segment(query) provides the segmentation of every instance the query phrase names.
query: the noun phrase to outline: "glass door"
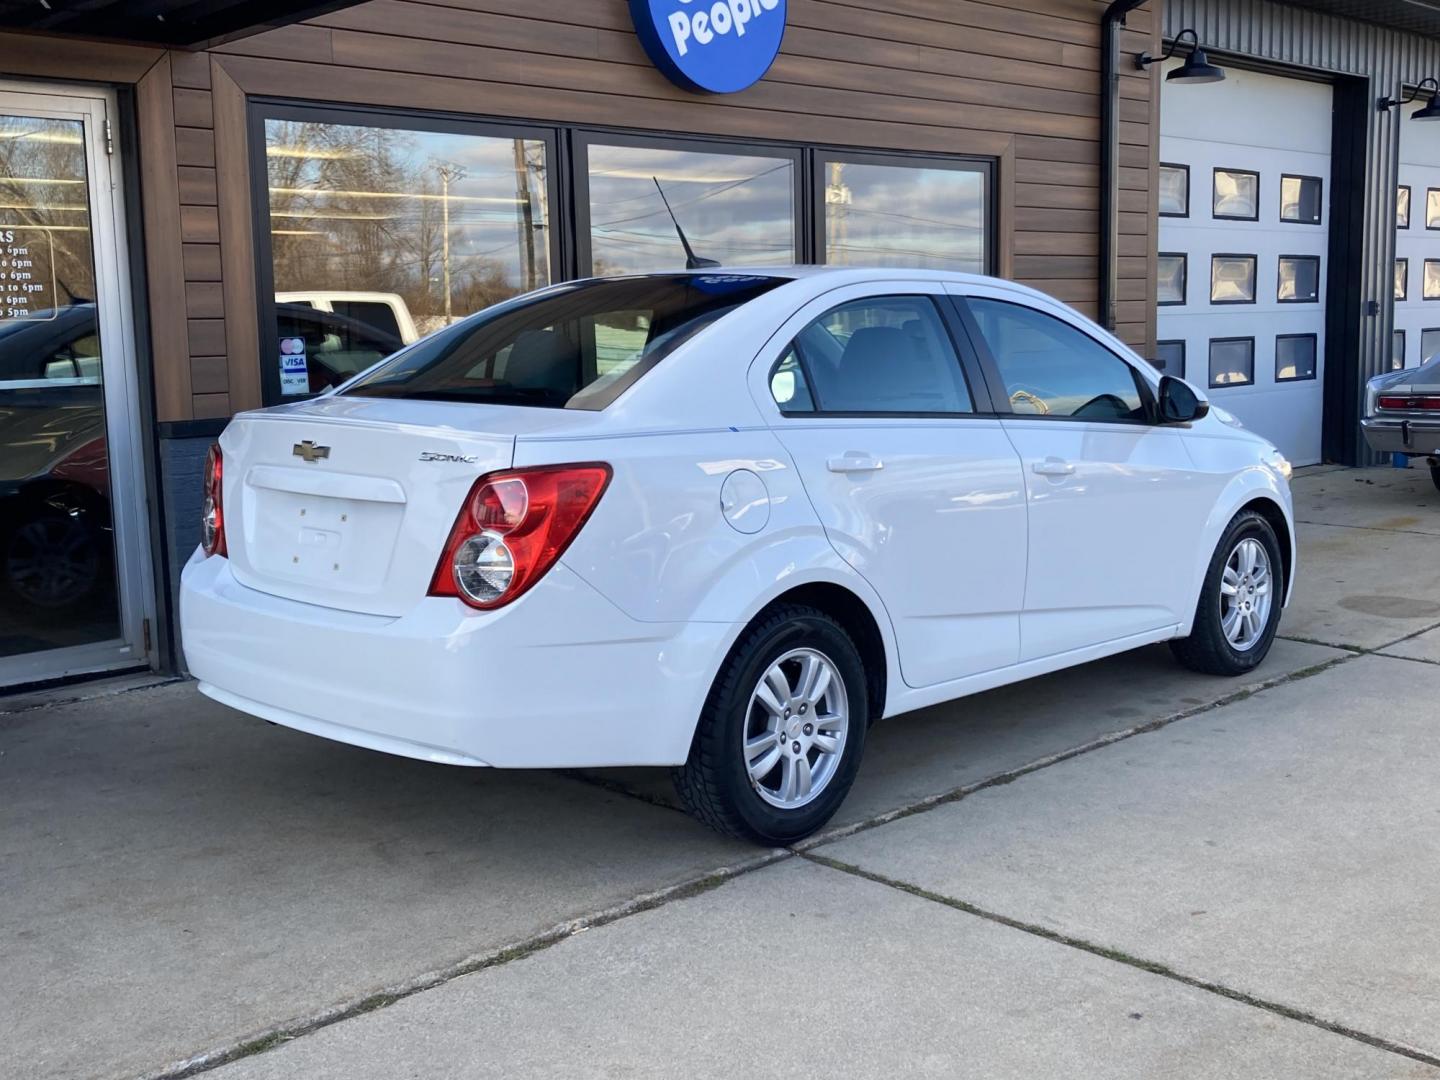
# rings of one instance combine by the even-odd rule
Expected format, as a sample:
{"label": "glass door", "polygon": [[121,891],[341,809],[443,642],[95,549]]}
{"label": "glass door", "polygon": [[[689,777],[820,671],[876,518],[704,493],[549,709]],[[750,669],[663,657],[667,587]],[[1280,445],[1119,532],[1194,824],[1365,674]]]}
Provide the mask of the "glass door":
{"label": "glass door", "polygon": [[152,600],[136,434],[139,423],[119,192],[108,120],[114,104],[102,91],[60,91],[0,83],[0,687],[146,663],[145,623]]}

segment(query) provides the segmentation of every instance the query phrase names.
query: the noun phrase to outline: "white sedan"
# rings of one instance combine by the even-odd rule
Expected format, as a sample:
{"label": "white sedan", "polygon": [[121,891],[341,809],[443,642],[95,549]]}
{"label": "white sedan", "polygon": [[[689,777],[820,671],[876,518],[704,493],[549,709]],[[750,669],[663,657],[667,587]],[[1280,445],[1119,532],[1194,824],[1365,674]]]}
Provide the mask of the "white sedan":
{"label": "white sedan", "polygon": [[1020,285],[976,276],[909,270],[766,268],[573,281],[507,301],[410,346],[323,397],[236,416],[210,454],[201,545],[184,569],[180,617],[186,658],[204,693],[249,714],[347,743],[435,762],[494,767],[673,766],[677,791],[696,816],[724,832],[772,845],[795,841],[824,825],[852,786],[872,721],[1156,642],[1169,641],[1182,664],[1221,676],[1247,672],[1266,657],[1295,573],[1289,463],[1177,378],[1161,378],[1126,346],[1065,306]]}

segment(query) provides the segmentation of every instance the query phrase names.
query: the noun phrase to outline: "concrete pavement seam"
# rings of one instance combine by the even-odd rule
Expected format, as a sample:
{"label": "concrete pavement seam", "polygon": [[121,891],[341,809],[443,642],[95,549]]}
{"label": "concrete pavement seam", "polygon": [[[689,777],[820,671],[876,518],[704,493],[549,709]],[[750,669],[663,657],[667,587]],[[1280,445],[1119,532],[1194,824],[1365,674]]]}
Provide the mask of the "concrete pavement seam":
{"label": "concrete pavement seam", "polygon": [[803,851],[800,856],[810,862],[912,895],[997,924],[1143,971],[1246,1005],[1356,1041],[1371,1047],[1435,1067],[1440,1067],[1440,1056],[1381,1036],[1377,1036],[1284,1004],[1255,996],[1228,986],[1183,973],[1172,967],[1038,925],[990,911],[960,899],[933,892],[916,885],[818,854]]}
{"label": "concrete pavement seam", "polygon": [[595,913],[566,920],[523,940],[466,958],[458,962],[307,1015],[279,1022],[248,1036],[135,1076],[132,1080],[183,1080],[244,1058],[251,1057],[327,1027],[387,1007],[406,998],[443,985],[461,977],[520,960],[558,944],[582,932],[599,928],[629,917],[707,892],[743,875],[794,857],[789,849],[771,849],[761,854],[661,889],[643,893]]}
{"label": "concrete pavement seam", "polygon": [[1308,520],[1296,518],[1296,525],[1307,525],[1331,528],[1341,528],[1365,531],[1372,531],[1393,534],[1424,536],[1434,538],[1440,535],[1436,533],[1422,530],[1395,528],[1387,528],[1339,523]]}
{"label": "concrete pavement seam", "polygon": [[1246,687],[1215,701],[1102,735],[1085,743],[1033,760],[1025,764],[847,825],[824,831],[792,846],[792,850],[801,853],[895,821],[959,801],[982,790],[1010,783],[1026,775],[1198,715],[1242,701],[1270,689],[1309,677],[1367,654],[1352,652]]}

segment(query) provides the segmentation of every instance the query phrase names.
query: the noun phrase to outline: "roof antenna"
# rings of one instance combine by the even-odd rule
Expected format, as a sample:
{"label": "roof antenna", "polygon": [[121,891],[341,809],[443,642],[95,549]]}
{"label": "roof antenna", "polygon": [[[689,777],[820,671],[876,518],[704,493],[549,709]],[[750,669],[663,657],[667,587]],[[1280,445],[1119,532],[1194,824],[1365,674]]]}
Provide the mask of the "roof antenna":
{"label": "roof antenna", "polygon": [[691,246],[668,201],[657,177],[652,176],[652,180],[655,184],[667,211],[676,229],[678,236],[686,255],[686,270],[693,270],[711,267],[718,267],[722,265],[717,261],[697,256]]}

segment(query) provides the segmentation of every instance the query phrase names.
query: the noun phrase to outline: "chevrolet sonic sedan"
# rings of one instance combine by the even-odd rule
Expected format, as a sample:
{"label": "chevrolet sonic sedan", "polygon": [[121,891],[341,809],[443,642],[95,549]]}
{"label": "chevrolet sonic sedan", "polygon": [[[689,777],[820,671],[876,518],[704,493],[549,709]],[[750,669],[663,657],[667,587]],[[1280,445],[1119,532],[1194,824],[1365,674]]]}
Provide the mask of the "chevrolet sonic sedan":
{"label": "chevrolet sonic sedan", "polygon": [[1249,671],[1265,658],[1295,575],[1289,465],[1276,450],[1074,311],[1031,289],[991,278],[914,270],[772,269],[683,272],[570,282],[509,300],[421,340],[320,397],[235,417],[208,458],[201,544],[183,571],[182,630],[187,664],[211,698],[273,722],[355,745],[440,763],[502,767],[670,766],[684,804],[715,829],[773,846],[801,839],[830,819],[855,779],[872,721],[1165,640],[1183,665],[1222,676]]}

